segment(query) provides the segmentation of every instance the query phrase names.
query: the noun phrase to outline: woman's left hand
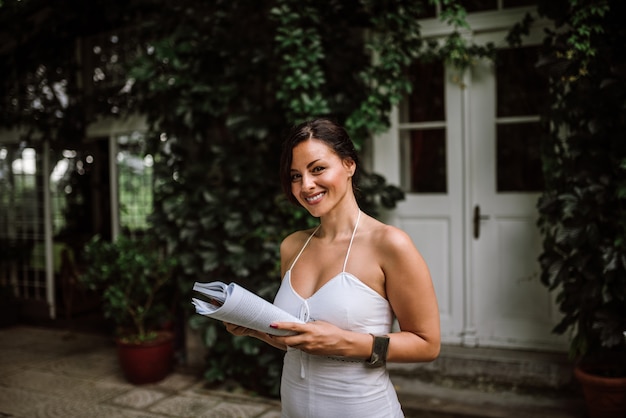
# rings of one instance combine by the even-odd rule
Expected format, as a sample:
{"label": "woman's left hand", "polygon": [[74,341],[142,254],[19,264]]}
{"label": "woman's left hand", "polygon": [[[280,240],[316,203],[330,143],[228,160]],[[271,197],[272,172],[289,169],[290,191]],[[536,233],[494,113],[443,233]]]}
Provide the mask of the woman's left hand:
{"label": "woman's left hand", "polygon": [[339,356],[343,355],[343,349],[346,335],[350,332],[341,329],[325,321],[313,321],[304,324],[289,322],[274,323],[270,326],[275,329],[294,331],[297,335],[285,336],[274,336],[275,340],[279,341],[289,347],[293,347],[308,353],[318,355],[335,355]]}

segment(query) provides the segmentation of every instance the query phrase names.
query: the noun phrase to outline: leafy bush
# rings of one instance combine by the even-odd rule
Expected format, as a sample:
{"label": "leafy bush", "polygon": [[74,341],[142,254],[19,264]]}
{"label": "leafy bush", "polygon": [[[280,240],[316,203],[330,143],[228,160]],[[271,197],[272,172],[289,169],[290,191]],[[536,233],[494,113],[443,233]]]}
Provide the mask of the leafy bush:
{"label": "leafy bush", "polygon": [[624,335],[626,328],[626,141],[623,134],[626,129],[626,70],[623,47],[626,43],[626,31],[621,21],[626,10],[624,2],[561,2],[560,8],[546,1],[541,9],[552,19],[564,25],[564,31],[550,33],[545,42],[546,52],[541,63],[551,77],[551,108],[543,117],[552,140],[544,146],[543,153],[546,188],[539,202],[539,223],[543,236],[543,251],[540,257],[542,282],[557,294],[557,302],[564,317],[553,331],[560,334],[572,332],[570,354],[577,359],[605,357],[611,351],[626,354]]}
{"label": "leafy bush", "polygon": [[[302,119],[330,114],[342,124],[363,103],[370,103],[368,119],[350,134],[361,147],[367,140],[367,130],[387,126],[392,97],[384,97],[373,84],[369,87],[353,73],[371,64],[360,31],[365,23],[362,6],[281,0],[273,2],[230,2],[202,5],[190,1],[171,13],[177,24],[171,27],[158,20],[158,27],[148,28],[152,53],[140,55],[128,71],[134,82],[131,93],[151,123],[155,164],[155,210],[151,217],[155,232],[166,241],[181,262],[180,292],[187,301],[194,281],[234,281],[270,300],[279,286],[279,244],[287,234],[317,222],[302,209],[291,206],[281,194],[278,172],[281,143],[291,125]],[[193,326],[201,330],[207,349],[207,367],[205,375],[210,384],[234,379],[259,393],[277,395],[282,359],[281,352],[256,340],[233,337],[219,323],[194,316],[187,303]],[[398,188],[390,185],[379,175],[366,173],[362,187],[362,209],[375,215],[381,207],[393,207],[404,195]],[[406,59],[378,72],[379,81],[404,77],[402,69],[412,61]],[[368,92],[375,92],[377,100],[367,102]],[[307,30],[292,30],[294,25]],[[402,7],[399,2],[388,7]],[[395,51],[400,61],[402,51]]]}

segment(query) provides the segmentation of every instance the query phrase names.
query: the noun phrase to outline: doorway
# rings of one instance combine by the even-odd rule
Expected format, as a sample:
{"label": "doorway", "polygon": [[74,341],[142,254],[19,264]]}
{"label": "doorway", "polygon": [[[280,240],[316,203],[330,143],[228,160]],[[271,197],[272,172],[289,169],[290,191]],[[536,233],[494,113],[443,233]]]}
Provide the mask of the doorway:
{"label": "doorway", "polygon": [[[373,155],[374,170],[383,174],[390,182],[401,185],[407,196],[389,216],[387,221],[405,230],[411,237],[429,265],[440,305],[442,340],[446,343],[473,346],[561,350],[566,347],[564,338],[553,335],[551,330],[558,321],[558,313],[547,289],[540,283],[538,258],[541,242],[536,223],[537,215],[536,204],[542,185],[539,149],[542,135],[539,125],[539,109],[546,85],[534,69],[537,49],[531,46],[520,48],[500,48],[495,61],[481,61],[463,76],[439,63],[420,63],[412,70],[414,91],[392,114],[391,130],[374,140]],[[482,35],[480,42],[504,38],[504,33]]]}

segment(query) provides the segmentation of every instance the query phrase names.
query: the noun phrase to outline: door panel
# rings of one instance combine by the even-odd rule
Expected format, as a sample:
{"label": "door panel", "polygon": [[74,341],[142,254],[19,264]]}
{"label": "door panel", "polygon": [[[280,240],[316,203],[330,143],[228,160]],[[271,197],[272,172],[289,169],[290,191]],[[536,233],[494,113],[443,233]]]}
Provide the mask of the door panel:
{"label": "door panel", "polygon": [[408,215],[402,217],[400,227],[412,237],[416,246],[420,251],[425,260],[429,260],[428,265],[431,275],[436,278],[435,283],[436,291],[438,298],[439,307],[444,318],[449,318],[454,310],[453,301],[451,295],[453,283],[448,279],[451,277],[450,230],[450,219],[433,219],[425,220]]}
{"label": "door panel", "polygon": [[[541,245],[539,230],[536,225],[537,217],[536,204],[542,184],[539,159],[540,132],[537,106],[533,107],[527,93],[534,88],[527,88],[523,95],[516,96],[516,92],[523,90],[520,86],[512,86],[510,77],[505,77],[503,85],[498,87],[499,75],[517,71],[518,78],[514,81],[522,85],[534,83],[533,77],[525,78],[519,68],[532,67],[531,52],[527,47],[519,50],[505,52],[506,59],[479,62],[472,70],[469,110],[471,114],[469,131],[471,176],[472,180],[470,194],[473,207],[480,207],[482,218],[479,222],[480,232],[471,242],[474,311],[477,343],[482,346],[516,347],[558,349],[564,347],[563,340],[550,333],[557,320],[550,293],[539,281],[540,268],[538,261]],[[511,105],[510,95],[532,105],[523,106]],[[508,67],[495,69],[496,65]]]}
{"label": "door panel", "polygon": [[[463,281],[464,260],[463,229],[463,142],[461,126],[458,119],[450,119],[447,115],[461,115],[463,92],[459,85],[447,86],[446,82],[450,77],[443,69],[443,64],[439,70],[430,65],[425,68],[416,68],[416,86],[414,95],[401,107],[393,111],[390,132],[374,139],[374,169],[384,174],[389,182],[402,185],[406,193],[406,197],[389,216],[388,222],[400,227],[410,235],[429,267],[437,295],[441,318],[442,340],[447,343],[462,343],[464,327],[464,298],[466,294]],[[429,94],[429,100],[424,100],[423,94]]]}
{"label": "door panel", "polygon": [[[407,198],[390,212],[387,221],[400,227],[410,235],[429,265],[440,307],[442,342],[453,344],[557,350],[566,350],[566,339],[551,332],[559,317],[550,293],[540,282],[538,258],[541,244],[538,228],[536,204],[542,185],[539,151],[541,136],[539,125],[537,93],[543,89],[532,70],[532,50],[527,48],[516,51],[503,50],[497,66],[491,60],[477,63],[461,82],[449,72],[422,68],[415,73],[420,75],[412,97],[392,113],[391,128],[387,134],[374,138],[373,168],[386,176],[388,181],[404,186]],[[477,42],[503,40],[505,33],[483,35]]]}

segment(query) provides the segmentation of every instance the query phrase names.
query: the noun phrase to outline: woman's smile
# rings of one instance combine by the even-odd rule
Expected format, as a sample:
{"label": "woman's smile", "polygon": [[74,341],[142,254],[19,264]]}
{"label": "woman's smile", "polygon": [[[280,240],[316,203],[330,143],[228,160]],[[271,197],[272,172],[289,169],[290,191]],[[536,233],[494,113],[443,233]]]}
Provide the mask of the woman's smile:
{"label": "woman's smile", "polygon": [[305,197],[305,200],[310,204],[315,204],[319,202],[325,194],[325,192],[321,192],[309,197]]}

